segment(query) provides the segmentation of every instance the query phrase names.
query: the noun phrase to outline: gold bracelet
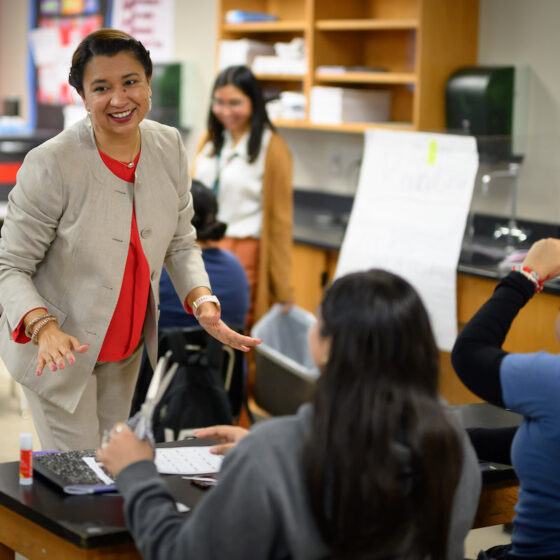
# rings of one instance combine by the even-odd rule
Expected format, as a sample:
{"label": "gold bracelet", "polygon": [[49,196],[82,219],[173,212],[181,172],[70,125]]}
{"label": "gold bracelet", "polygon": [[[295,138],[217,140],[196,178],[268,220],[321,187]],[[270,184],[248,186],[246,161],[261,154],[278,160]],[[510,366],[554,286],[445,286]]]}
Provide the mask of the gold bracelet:
{"label": "gold bracelet", "polygon": [[41,329],[48,323],[54,321],[58,323],[58,320],[56,316],[52,315],[50,317],[46,317],[36,325],[31,337],[31,340],[34,345],[38,345],[38,335]]}

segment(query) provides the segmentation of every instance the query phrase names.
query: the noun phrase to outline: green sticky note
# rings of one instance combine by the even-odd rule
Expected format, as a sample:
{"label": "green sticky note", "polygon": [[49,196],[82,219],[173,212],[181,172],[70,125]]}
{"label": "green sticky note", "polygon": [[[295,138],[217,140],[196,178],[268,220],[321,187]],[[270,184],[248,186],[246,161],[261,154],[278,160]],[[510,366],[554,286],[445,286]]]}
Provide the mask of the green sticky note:
{"label": "green sticky note", "polygon": [[437,141],[435,140],[431,140],[430,142],[429,140],[428,152],[427,163],[431,165],[434,165],[436,160],[437,148]]}

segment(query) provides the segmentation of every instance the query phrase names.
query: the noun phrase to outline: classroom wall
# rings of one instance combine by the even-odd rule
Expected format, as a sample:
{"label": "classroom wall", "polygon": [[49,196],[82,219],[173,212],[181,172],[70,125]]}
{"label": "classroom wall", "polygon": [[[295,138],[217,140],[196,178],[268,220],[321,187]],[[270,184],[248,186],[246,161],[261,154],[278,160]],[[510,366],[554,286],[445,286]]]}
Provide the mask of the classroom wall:
{"label": "classroom wall", "polygon": [[[528,219],[557,223],[560,219],[560,123],[560,75],[557,58],[560,51],[560,34],[557,29],[560,19],[560,2],[556,0],[480,0],[479,63],[488,65],[509,64],[527,65],[529,69],[529,87],[528,124],[526,138],[527,149],[519,178],[519,215]],[[507,184],[497,182],[495,189],[484,194],[479,184],[472,207],[476,210],[489,213],[509,213],[509,201]]]}
{"label": "classroom wall", "polygon": [[[560,160],[557,156],[560,149],[560,73],[557,68],[556,54],[560,51],[560,33],[556,30],[560,17],[560,1],[554,0],[480,0],[479,63],[493,65],[526,64],[529,68],[529,97],[526,157],[521,169],[519,182],[518,215],[528,219],[553,222],[560,221]],[[192,81],[188,91],[193,126],[186,139],[190,157],[205,127],[209,95],[214,75],[217,0],[175,0],[175,53],[177,60],[186,61]],[[292,148],[295,161],[295,183],[298,187],[352,194],[355,190],[363,144],[362,136],[354,134],[283,129],[282,133]],[[0,98],[13,95],[26,99],[25,75],[26,53],[27,1],[0,0]],[[477,184],[472,206],[475,211],[508,215],[510,205],[509,188],[506,181],[495,181],[487,191]],[[25,118],[28,110],[24,102],[23,107]]]}
{"label": "classroom wall", "polygon": [[206,123],[210,92],[215,77],[215,51],[217,24],[217,2],[213,0],[175,0],[175,53],[178,59],[185,60],[187,64],[187,80],[191,82],[187,85],[188,99],[188,112],[192,126],[186,138],[186,143],[189,159],[193,156],[199,139],[206,127]]}

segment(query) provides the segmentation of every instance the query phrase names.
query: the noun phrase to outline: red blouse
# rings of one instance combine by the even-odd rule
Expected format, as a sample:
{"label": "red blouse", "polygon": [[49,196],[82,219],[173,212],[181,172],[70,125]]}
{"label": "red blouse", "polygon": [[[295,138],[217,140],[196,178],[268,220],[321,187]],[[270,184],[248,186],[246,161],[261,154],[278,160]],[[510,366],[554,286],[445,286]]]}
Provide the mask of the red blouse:
{"label": "red blouse", "polygon": [[[150,286],[150,272],[148,263],[142,249],[136,221],[135,211],[133,207],[129,249],[119,298],[98,357],[98,361],[118,361],[127,357],[136,349],[139,343],[145,316]],[[116,176],[125,181],[133,183],[135,178],[135,168],[140,154],[135,158],[134,165],[131,169],[100,151],[100,156],[106,165]],[[13,333],[14,342],[25,343],[30,340],[25,334],[22,321]]]}

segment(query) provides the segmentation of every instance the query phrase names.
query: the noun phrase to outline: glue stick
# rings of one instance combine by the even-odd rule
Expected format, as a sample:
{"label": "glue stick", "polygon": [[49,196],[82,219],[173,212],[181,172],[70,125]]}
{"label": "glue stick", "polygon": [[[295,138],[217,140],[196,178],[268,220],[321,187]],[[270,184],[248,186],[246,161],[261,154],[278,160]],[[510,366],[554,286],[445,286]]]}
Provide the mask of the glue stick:
{"label": "glue stick", "polygon": [[20,455],[19,478],[20,485],[28,485],[32,484],[33,480],[32,451],[32,433],[20,433]]}

